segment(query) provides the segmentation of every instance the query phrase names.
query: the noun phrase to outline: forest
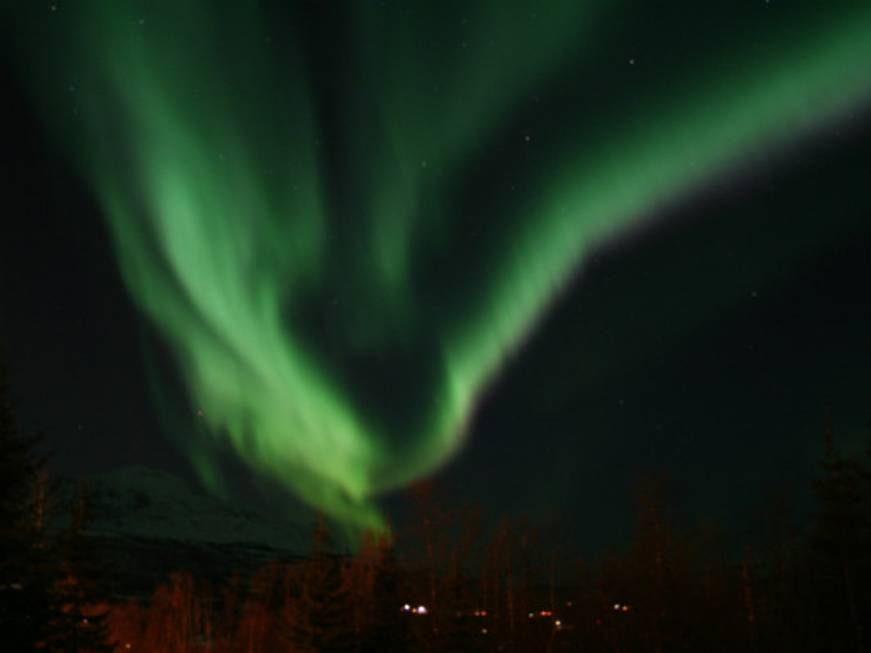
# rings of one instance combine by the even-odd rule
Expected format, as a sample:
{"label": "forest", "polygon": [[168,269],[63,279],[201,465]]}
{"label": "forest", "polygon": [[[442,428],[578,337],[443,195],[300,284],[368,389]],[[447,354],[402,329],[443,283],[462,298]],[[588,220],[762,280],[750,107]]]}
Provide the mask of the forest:
{"label": "forest", "polygon": [[764,532],[736,551],[725,526],[701,521],[690,528],[675,526],[666,475],[654,474],[638,482],[634,533],[624,546],[596,559],[583,559],[530,520],[505,517],[493,529],[475,505],[452,506],[431,483],[412,489],[414,512],[387,537],[366,536],[354,554],[337,547],[324,518],[312,530],[309,555],[264,564],[253,574],[230,569],[220,578],[202,578],[181,567],[159,581],[149,595],[123,597],[106,591],[104,571],[88,540],[88,491],[81,485],[66,528],[50,528],[52,482],[38,437],[19,431],[5,380],[0,388],[0,626],[7,651],[290,652],[509,652],[830,651],[871,651],[871,445],[861,457],[842,454],[831,426],[821,432],[819,469],[812,485],[816,503],[810,520],[795,528],[785,495],[765,508]]}

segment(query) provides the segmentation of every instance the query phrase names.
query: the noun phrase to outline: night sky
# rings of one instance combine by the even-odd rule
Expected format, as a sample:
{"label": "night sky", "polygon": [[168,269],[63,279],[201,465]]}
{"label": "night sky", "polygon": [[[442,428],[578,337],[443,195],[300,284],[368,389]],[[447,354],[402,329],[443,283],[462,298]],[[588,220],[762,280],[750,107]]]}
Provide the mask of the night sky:
{"label": "night sky", "polygon": [[407,484],[431,474],[450,496],[480,502],[489,518],[510,514],[558,524],[572,542],[590,552],[625,541],[637,480],[650,472],[668,471],[684,521],[719,520],[745,536],[757,526],[768,497],[787,492],[804,512],[828,414],[845,449],[863,446],[871,417],[871,198],[871,11],[857,2],[756,2],[490,3],[374,4],[325,9],[318,3],[274,3],[257,12],[194,1],[183,11],[166,2],[23,3],[11,12],[17,36],[3,59],[6,120],[3,229],[0,245],[0,331],[23,424],[45,432],[58,472],[80,474],[136,463],[162,468],[259,504],[251,480],[294,493],[346,523],[373,524],[394,511]]}

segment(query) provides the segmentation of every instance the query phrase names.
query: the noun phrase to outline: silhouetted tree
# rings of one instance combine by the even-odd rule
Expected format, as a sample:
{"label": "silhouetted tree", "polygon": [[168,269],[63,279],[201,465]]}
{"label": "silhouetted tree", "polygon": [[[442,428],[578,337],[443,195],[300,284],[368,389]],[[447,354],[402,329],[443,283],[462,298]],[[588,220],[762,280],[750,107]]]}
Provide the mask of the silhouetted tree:
{"label": "silhouetted tree", "polygon": [[632,579],[632,596],[623,600],[633,606],[633,621],[638,631],[640,646],[649,651],[658,653],[670,649],[675,633],[675,614],[674,595],[672,591],[674,568],[674,551],[675,541],[666,514],[665,493],[666,487],[664,478],[652,477],[642,482],[638,494],[638,511],[636,532],[630,553],[630,572]]}
{"label": "silhouetted tree", "polygon": [[445,558],[439,583],[440,611],[441,618],[438,627],[438,649],[447,653],[468,650],[472,643],[480,639],[482,624],[481,618],[474,613],[483,606],[477,592],[479,584],[472,574],[472,558],[480,533],[480,515],[475,505],[467,504],[451,511],[445,511],[443,527],[448,537],[444,547]]}
{"label": "silhouetted tree", "polygon": [[22,434],[19,430],[12,407],[4,363],[0,357],[0,632],[4,643],[10,650],[25,651],[35,650],[52,635],[53,626],[60,614],[60,608],[53,590],[56,579],[56,570],[49,552],[49,540],[45,529],[44,506],[38,499],[38,489],[44,478],[44,459],[35,452],[40,438]]}
{"label": "silhouetted tree", "polygon": [[171,574],[167,582],[158,587],[155,591],[146,614],[143,639],[147,651],[174,651],[185,653],[189,651],[202,650],[204,642],[209,642],[210,621],[209,606],[197,590],[196,581],[189,572],[176,572]]}
{"label": "silhouetted tree", "polygon": [[301,652],[338,653],[356,650],[358,643],[354,638],[352,612],[350,608],[349,591],[344,581],[343,571],[344,561],[335,554],[326,522],[321,516],[316,525],[310,557],[303,565],[301,572],[296,620],[292,629],[293,650]]}
{"label": "silhouetted tree", "polygon": [[0,632],[5,646],[16,651],[40,650],[74,652],[87,650],[97,653],[110,650],[103,616],[97,608],[98,602],[93,585],[81,582],[86,546],[80,537],[86,515],[84,497],[74,503],[70,527],[61,533],[51,532],[48,526],[52,492],[46,468],[46,457],[37,452],[40,437],[22,434],[14,416],[4,363],[0,357]]}
{"label": "silhouetted tree", "polygon": [[372,607],[371,620],[364,634],[361,649],[361,653],[405,653],[413,650],[412,637],[408,614],[399,610],[405,599],[403,576],[398,563],[392,541],[383,539],[377,542],[377,563],[374,569],[372,592]]}
{"label": "silhouetted tree", "polygon": [[861,487],[861,469],[856,461],[842,455],[835,445],[832,427],[829,423],[824,434],[824,455],[821,463],[822,475],[814,484],[819,506],[811,536],[811,581],[815,598],[815,610],[819,619],[821,642],[827,642],[831,650],[864,652],[866,644],[865,626],[870,607],[868,603],[869,580],[867,572],[870,553],[868,514]]}
{"label": "silhouetted tree", "polygon": [[109,632],[107,622],[106,598],[100,591],[98,561],[94,559],[94,552],[85,537],[83,532],[89,517],[89,502],[86,483],[79,481],[77,488],[77,493],[72,504],[69,527],[55,535],[53,544],[58,556],[60,577],[53,588],[57,600],[61,606],[60,613],[55,620],[52,637],[58,649],[74,653],[80,651],[95,653],[114,650],[114,646],[109,643]]}

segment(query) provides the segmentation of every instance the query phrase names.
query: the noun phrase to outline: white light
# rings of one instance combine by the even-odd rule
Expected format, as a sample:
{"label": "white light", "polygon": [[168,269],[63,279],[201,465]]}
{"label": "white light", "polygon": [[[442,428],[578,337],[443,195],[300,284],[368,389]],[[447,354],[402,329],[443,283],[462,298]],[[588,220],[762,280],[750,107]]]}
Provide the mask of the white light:
{"label": "white light", "polygon": [[427,614],[427,612],[428,612],[426,607],[422,605],[421,605],[416,609],[417,614]]}
{"label": "white light", "polygon": [[620,609],[620,605],[619,603],[615,603],[613,607],[613,608],[615,611],[619,611]]}
{"label": "white light", "polygon": [[557,620],[559,619],[555,620],[555,626],[558,628],[560,628],[562,624],[561,620]]}
{"label": "white light", "polygon": [[407,612],[411,610],[411,606],[407,603],[402,606],[401,610]]}

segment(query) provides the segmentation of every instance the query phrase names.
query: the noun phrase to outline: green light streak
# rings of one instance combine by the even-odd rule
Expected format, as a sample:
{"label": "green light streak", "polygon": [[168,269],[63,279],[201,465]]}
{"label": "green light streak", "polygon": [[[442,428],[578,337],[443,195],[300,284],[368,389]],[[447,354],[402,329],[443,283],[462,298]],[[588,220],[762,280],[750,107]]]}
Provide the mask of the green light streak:
{"label": "green light streak", "polygon": [[[41,62],[40,92],[54,113],[65,74],[78,80],[74,116],[53,117],[97,193],[114,236],[123,277],[138,305],[171,344],[191,394],[217,439],[225,438],[247,463],[320,509],[351,525],[376,529],[382,522],[372,498],[439,468],[459,447],[480,394],[598,244],[624,231],[716,175],[737,169],[749,155],[786,144],[862,102],[871,90],[871,9],[847,9],[813,29],[798,30],[767,52],[758,47],[718,62],[717,75],[686,76],[667,89],[645,90],[637,109],[605,120],[608,130],[594,138],[568,130],[523,192],[515,218],[488,241],[488,265],[475,268],[455,291],[464,298],[440,305],[425,293],[415,265],[422,250],[445,251],[458,224],[474,223],[476,215],[455,214],[450,194],[471,165],[504,131],[512,115],[533,93],[597,53],[596,25],[616,13],[612,3],[477,3],[466,15],[446,5],[413,11],[360,3],[353,12],[356,49],[346,57],[345,82],[322,77],[328,46],[306,60],[304,14],[290,12],[282,47],[271,45],[272,20],[247,6],[217,10],[207,3],[125,3],[91,0],[68,8],[59,28],[64,60]],[[369,382],[357,362],[398,371],[380,392],[385,407],[364,402]],[[318,99],[331,84],[339,86],[336,125],[324,124]],[[204,478],[212,474],[208,450],[190,451]],[[325,146],[337,124],[344,140]]]}

